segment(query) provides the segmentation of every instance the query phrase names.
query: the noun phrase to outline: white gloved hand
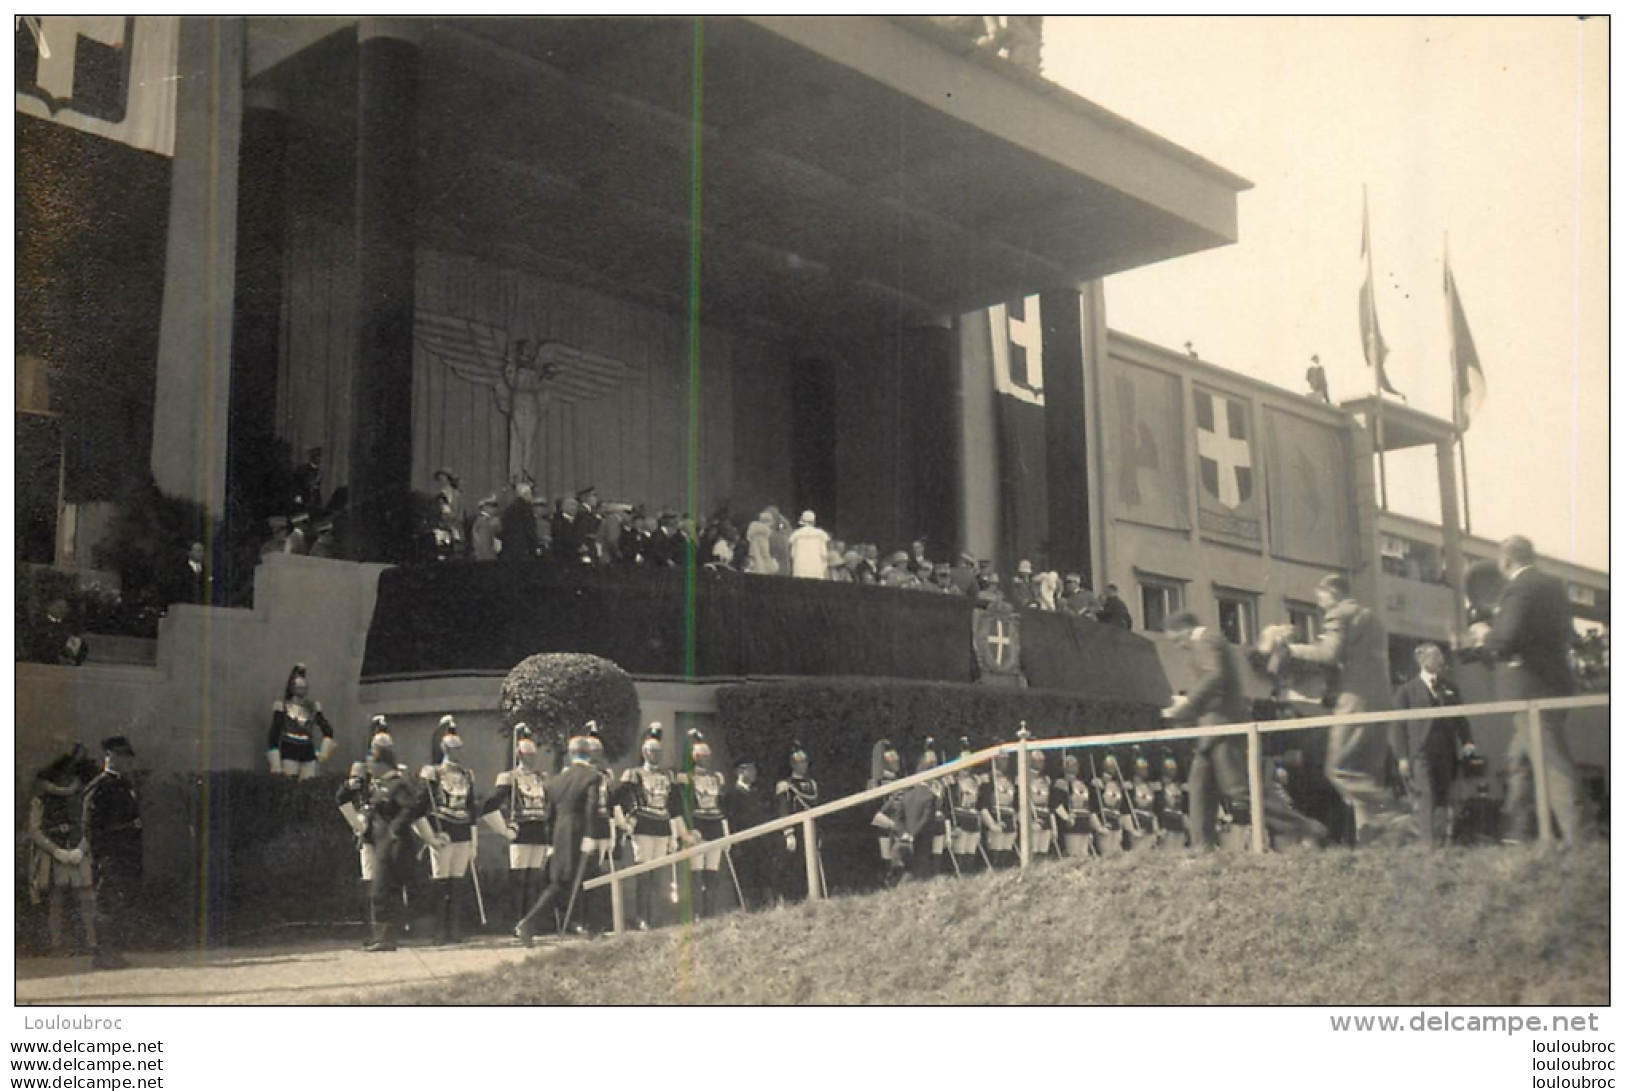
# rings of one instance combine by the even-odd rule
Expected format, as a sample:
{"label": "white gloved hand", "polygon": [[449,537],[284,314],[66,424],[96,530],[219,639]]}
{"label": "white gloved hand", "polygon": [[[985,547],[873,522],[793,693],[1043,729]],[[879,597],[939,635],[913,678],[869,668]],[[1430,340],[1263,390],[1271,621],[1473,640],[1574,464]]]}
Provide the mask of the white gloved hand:
{"label": "white gloved hand", "polygon": [[519,833],[518,827],[512,824],[505,824],[503,828],[503,836],[510,842],[516,841]]}
{"label": "white gloved hand", "polygon": [[797,839],[795,833],[786,833],[785,837],[786,851],[794,853],[797,848]]}

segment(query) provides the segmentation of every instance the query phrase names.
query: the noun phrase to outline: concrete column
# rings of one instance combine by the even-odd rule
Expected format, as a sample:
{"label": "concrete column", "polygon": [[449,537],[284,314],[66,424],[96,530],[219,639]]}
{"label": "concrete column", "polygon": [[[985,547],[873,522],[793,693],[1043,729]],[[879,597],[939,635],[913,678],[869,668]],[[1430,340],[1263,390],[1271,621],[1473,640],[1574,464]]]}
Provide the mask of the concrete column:
{"label": "concrete column", "polygon": [[242,18],[195,18],[181,20],[177,79],[176,132],[155,393],[152,471],[164,491],[203,502],[215,516],[224,509],[236,244],[238,158],[242,116],[245,33]]}
{"label": "concrete column", "polygon": [[933,555],[951,556],[968,547],[961,535],[962,479],[958,344],[952,325],[912,327],[904,330],[901,359],[905,378],[900,393],[904,406],[904,420],[911,473],[900,482],[899,508],[908,513],[913,534],[922,534],[933,544]]}
{"label": "concrete column", "polygon": [[[956,447],[959,486],[957,539],[964,550],[978,557],[996,557],[999,551],[999,459],[994,385],[989,354],[991,335],[987,310],[981,309],[959,316],[955,323],[958,379],[955,385],[959,441]],[[1006,568],[1013,568],[1016,558],[1000,557]]]}
{"label": "concrete column", "polygon": [[413,21],[367,18],[358,23],[359,70],[357,112],[357,170],[355,240],[357,259],[357,338],[351,385],[353,419],[350,449],[348,544],[352,559],[400,562],[411,550],[412,361],[415,261],[419,48]]}
{"label": "concrete column", "polygon": [[1091,502],[1089,468],[1090,430],[1084,378],[1085,335],[1079,293],[1075,287],[1042,293],[1040,306],[1043,326],[1045,449],[1049,534],[1048,559],[1057,572],[1079,572],[1087,586],[1096,587],[1092,566]]}

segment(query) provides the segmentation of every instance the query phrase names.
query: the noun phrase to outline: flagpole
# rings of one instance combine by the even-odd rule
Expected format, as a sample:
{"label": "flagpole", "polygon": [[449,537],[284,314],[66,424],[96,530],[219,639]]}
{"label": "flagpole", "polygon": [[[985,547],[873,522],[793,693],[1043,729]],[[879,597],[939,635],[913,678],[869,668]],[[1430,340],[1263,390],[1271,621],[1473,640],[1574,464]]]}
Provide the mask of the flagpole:
{"label": "flagpole", "polygon": [[1367,305],[1370,312],[1372,336],[1379,340],[1375,347],[1368,343],[1365,347],[1368,362],[1374,371],[1376,402],[1375,425],[1379,480],[1380,509],[1385,512],[1389,509],[1387,503],[1383,395],[1384,360],[1379,335],[1375,333],[1375,298],[1376,286],[1369,227],[1369,208],[1366,184],[1362,184],[1362,193],[1364,244],[1367,267],[1366,280],[1368,287]]}
{"label": "flagpole", "polygon": [[[1446,569],[1454,600],[1453,633],[1466,633],[1467,607],[1465,592],[1465,561],[1462,529],[1456,525],[1455,497],[1444,490],[1447,473],[1453,486],[1456,469],[1455,460],[1448,457],[1440,460],[1441,496],[1447,510],[1441,512],[1448,524],[1444,528],[1444,542],[1446,550]],[[1452,378],[1452,417],[1454,441],[1461,458],[1461,493],[1463,512],[1467,513],[1466,470],[1462,410],[1463,406],[1457,345],[1455,287],[1448,254],[1448,231],[1444,236],[1445,298],[1450,365]],[[1470,534],[1470,513],[1466,518]]]}
{"label": "flagpole", "polygon": [[1452,419],[1459,456],[1462,504],[1465,534],[1471,534],[1470,499],[1465,448],[1465,432],[1461,418],[1462,403],[1465,392],[1462,388],[1462,376],[1457,353],[1455,321],[1454,279],[1449,263],[1448,246],[1448,232],[1444,234],[1444,267],[1447,280],[1446,304],[1447,331],[1449,335],[1449,352],[1452,380]]}

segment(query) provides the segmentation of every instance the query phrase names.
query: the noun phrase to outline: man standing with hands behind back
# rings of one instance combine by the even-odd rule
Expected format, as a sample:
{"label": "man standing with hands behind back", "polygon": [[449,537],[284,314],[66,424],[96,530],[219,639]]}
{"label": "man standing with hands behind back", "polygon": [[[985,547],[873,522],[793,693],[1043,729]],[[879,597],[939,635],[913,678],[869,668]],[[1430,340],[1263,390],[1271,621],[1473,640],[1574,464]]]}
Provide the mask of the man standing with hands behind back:
{"label": "man standing with hands behind back", "polygon": [[[1413,780],[1418,824],[1424,844],[1431,847],[1445,838],[1435,835],[1434,811],[1437,806],[1449,806],[1449,789],[1455,778],[1459,757],[1473,753],[1473,742],[1467,718],[1458,716],[1404,722],[1398,740],[1400,748],[1396,753],[1400,776]],[[1419,667],[1418,675],[1401,686],[1395,696],[1399,709],[1419,709],[1462,705],[1462,698],[1453,681],[1445,675],[1446,659],[1438,645],[1430,642],[1417,647],[1415,657]]]}
{"label": "man standing with hands behind back", "polygon": [[[1500,700],[1529,700],[1573,695],[1576,688],[1567,653],[1574,636],[1572,612],[1563,582],[1534,568],[1533,544],[1524,536],[1512,536],[1501,544],[1497,563],[1506,580],[1488,635],[1483,636],[1483,647],[1495,657],[1496,697]],[[1566,710],[1545,710],[1539,715],[1545,761],[1549,802],[1559,832],[1569,846],[1591,836],[1590,822],[1578,797],[1574,766],[1562,730],[1567,718]],[[1508,758],[1512,771],[1505,804],[1507,828],[1516,836],[1528,836],[1535,798],[1530,763],[1530,728],[1521,714]]]}

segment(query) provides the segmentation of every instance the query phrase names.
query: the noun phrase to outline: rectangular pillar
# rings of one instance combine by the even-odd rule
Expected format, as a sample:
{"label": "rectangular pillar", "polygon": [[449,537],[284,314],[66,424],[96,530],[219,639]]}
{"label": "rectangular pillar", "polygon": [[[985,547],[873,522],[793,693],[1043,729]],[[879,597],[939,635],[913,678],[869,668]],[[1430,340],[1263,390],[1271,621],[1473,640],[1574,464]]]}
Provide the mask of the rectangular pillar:
{"label": "rectangular pillar", "polygon": [[155,480],[165,492],[202,502],[216,516],[224,509],[235,271],[238,159],[242,111],[245,38],[242,18],[197,18],[181,19],[177,76],[176,131],[157,367],[151,464]]}
{"label": "rectangular pillar", "polygon": [[412,547],[411,476],[413,319],[415,286],[416,169],[419,48],[413,38],[416,28],[404,20],[363,19],[358,26],[357,171],[355,238],[357,261],[357,340],[351,378],[352,420],[347,531],[349,555],[358,560],[397,562],[408,558]]}
{"label": "rectangular pillar", "polygon": [[1076,287],[1041,293],[1041,314],[1043,323],[1045,460],[1049,530],[1048,559],[1058,573],[1078,572],[1087,586],[1094,587],[1090,512],[1089,435],[1083,364],[1085,349],[1081,301]]}

